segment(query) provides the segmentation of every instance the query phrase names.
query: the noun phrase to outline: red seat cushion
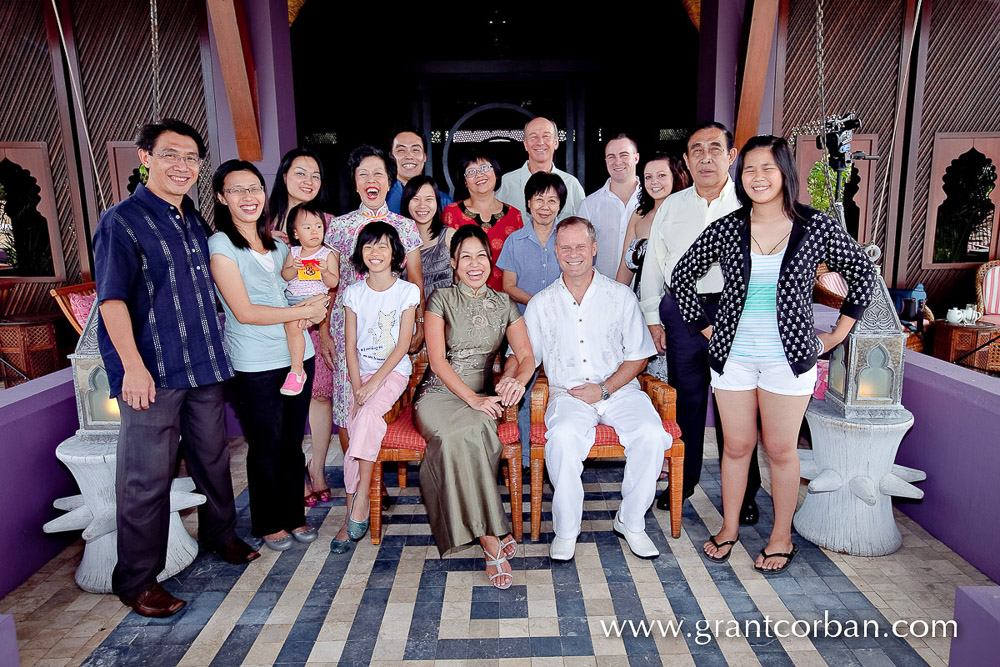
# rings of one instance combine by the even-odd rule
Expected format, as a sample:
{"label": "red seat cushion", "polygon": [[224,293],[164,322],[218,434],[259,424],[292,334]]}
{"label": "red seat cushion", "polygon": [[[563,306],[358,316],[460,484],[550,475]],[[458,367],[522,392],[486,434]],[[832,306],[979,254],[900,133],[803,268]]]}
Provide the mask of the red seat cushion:
{"label": "red seat cushion", "polygon": [[[406,449],[414,451],[425,451],[427,444],[415,427],[412,418],[412,406],[409,405],[402,410],[394,421],[387,425],[387,431],[382,443],[382,447],[394,449]],[[498,425],[498,434],[500,441],[503,445],[514,444],[520,440],[518,425],[513,422],[506,422]]]}
{"label": "red seat cushion", "polygon": [[[620,445],[619,437],[615,430],[611,427],[600,423],[596,428],[595,446],[609,446]],[[544,424],[532,424],[530,432],[530,442],[533,444],[546,444],[547,440],[546,434],[548,430]],[[664,430],[677,440],[681,437],[681,431],[677,423],[673,420],[669,420],[663,419],[662,423]]]}
{"label": "red seat cushion", "polygon": [[423,452],[426,448],[427,443],[416,429],[412,419],[412,406],[407,406],[401,411],[396,420],[387,425],[387,432],[381,443],[383,448],[402,449]]}
{"label": "red seat cushion", "polygon": [[517,423],[513,422],[503,422],[498,425],[498,436],[501,444],[506,445],[514,444],[520,441],[520,437]]}

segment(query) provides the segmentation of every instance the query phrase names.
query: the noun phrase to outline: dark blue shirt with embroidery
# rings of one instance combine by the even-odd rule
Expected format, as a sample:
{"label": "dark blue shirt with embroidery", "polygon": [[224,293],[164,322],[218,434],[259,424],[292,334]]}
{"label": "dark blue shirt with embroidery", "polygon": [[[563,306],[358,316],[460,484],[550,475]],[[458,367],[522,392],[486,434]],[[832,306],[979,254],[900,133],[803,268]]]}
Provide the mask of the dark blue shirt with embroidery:
{"label": "dark blue shirt with embroidery", "polygon": [[[131,319],[132,331],[138,351],[157,388],[177,389],[197,387],[225,381],[235,375],[224,345],[223,331],[216,307],[214,285],[210,273],[206,225],[190,198],[185,196],[180,209],[157,197],[141,183],[130,197],[104,212],[94,238],[95,274],[98,304],[108,300],[122,300],[126,305]],[[98,343],[108,376],[111,398],[120,395],[124,371],[120,358],[109,337],[101,317],[98,324]]]}

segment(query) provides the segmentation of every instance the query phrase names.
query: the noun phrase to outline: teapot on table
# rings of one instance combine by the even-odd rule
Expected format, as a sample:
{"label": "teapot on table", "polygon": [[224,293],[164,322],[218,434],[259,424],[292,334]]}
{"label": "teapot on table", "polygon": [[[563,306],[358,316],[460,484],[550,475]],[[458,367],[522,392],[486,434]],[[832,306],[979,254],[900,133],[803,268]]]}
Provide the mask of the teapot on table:
{"label": "teapot on table", "polygon": [[965,309],[949,308],[946,314],[946,318],[949,323],[955,325],[960,325],[965,323]]}

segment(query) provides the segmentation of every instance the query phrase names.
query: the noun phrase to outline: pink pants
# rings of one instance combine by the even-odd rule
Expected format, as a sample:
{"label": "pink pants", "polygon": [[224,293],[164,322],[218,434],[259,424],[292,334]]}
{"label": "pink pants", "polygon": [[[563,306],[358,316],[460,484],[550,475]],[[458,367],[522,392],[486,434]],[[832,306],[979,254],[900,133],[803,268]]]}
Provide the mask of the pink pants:
{"label": "pink pants", "polygon": [[[344,470],[345,491],[349,494],[356,492],[359,482],[359,473],[358,460],[376,461],[388,426],[383,418],[408,385],[408,378],[393,370],[378,388],[357,411],[354,415],[348,418],[347,428],[350,436],[350,444],[345,455]],[[354,406],[353,391],[349,397],[348,413],[352,412]],[[374,374],[368,374],[361,377],[362,384]]]}

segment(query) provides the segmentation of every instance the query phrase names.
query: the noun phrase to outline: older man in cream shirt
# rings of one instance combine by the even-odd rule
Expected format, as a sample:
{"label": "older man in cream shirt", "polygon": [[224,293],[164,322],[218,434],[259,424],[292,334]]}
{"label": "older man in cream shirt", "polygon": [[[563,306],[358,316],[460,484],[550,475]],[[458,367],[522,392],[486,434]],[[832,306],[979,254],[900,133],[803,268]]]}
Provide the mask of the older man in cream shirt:
{"label": "older man in cream shirt", "polygon": [[655,349],[634,296],[628,287],[594,270],[592,263],[598,247],[593,224],[574,215],[556,226],[556,254],[563,272],[561,278],[536,294],[527,305],[525,319],[536,361],[544,364],[550,390],[545,422],[547,428],[546,465],[554,490],[552,506],[554,537],[549,549],[552,560],[572,560],[581,526],[584,494],[581,476],[584,462],[594,441],[596,425],[604,423],[615,429],[625,450],[626,461],[621,488],[622,501],[613,523],[613,531],[625,539],[633,554],[643,558],[654,558],[660,554],[645,532],[645,515],[652,502],[664,454],[673,444],[648,396],[642,392],[636,379]]}
{"label": "older man in cream shirt", "polygon": [[504,174],[496,196],[498,200],[527,214],[527,204],[525,200],[525,186],[531,175],[538,172],[553,173],[561,178],[567,190],[566,202],[558,214],[558,221],[576,214],[585,197],[585,193],[579,181],[572,175],[554,166],[554,156],[559,144],[558,131],[554,122],[544,117],[536,117],[526,124],[524,130],[524,145],[528,158],[522,167]]}
{"label": "older man in cream shirt", "polygon": [[[678,260],[711,223],[739,208],[735,185],[728,172],[736,156],[732,135],[724,125],[713,122],[698,126],[690,136],[684,158],[694,182],[693,186],[670,195],[657,212],[652,224],[641,278],[642,312],[659,353],[666,351],[669,384],[677,390],[677,419],[685,444],[684,482],[683,495],[689,498],[700,479],[702,466],[710,377],[708,362],[708,340],[699,332],[689,330],[669,289],[671,274]],[[714,322],[723,285],[722,269],[716,263],[698,283],[698,294],[710,319]],[[761,487],[756,448],[751,461],[740,521],[744,525],[755,524],[759,516],[754,494]],[[720,454],[724,446],[721,423],[716,411],[716,431]],[[656,505],[667,510],[668,492],[664,490]]]}

